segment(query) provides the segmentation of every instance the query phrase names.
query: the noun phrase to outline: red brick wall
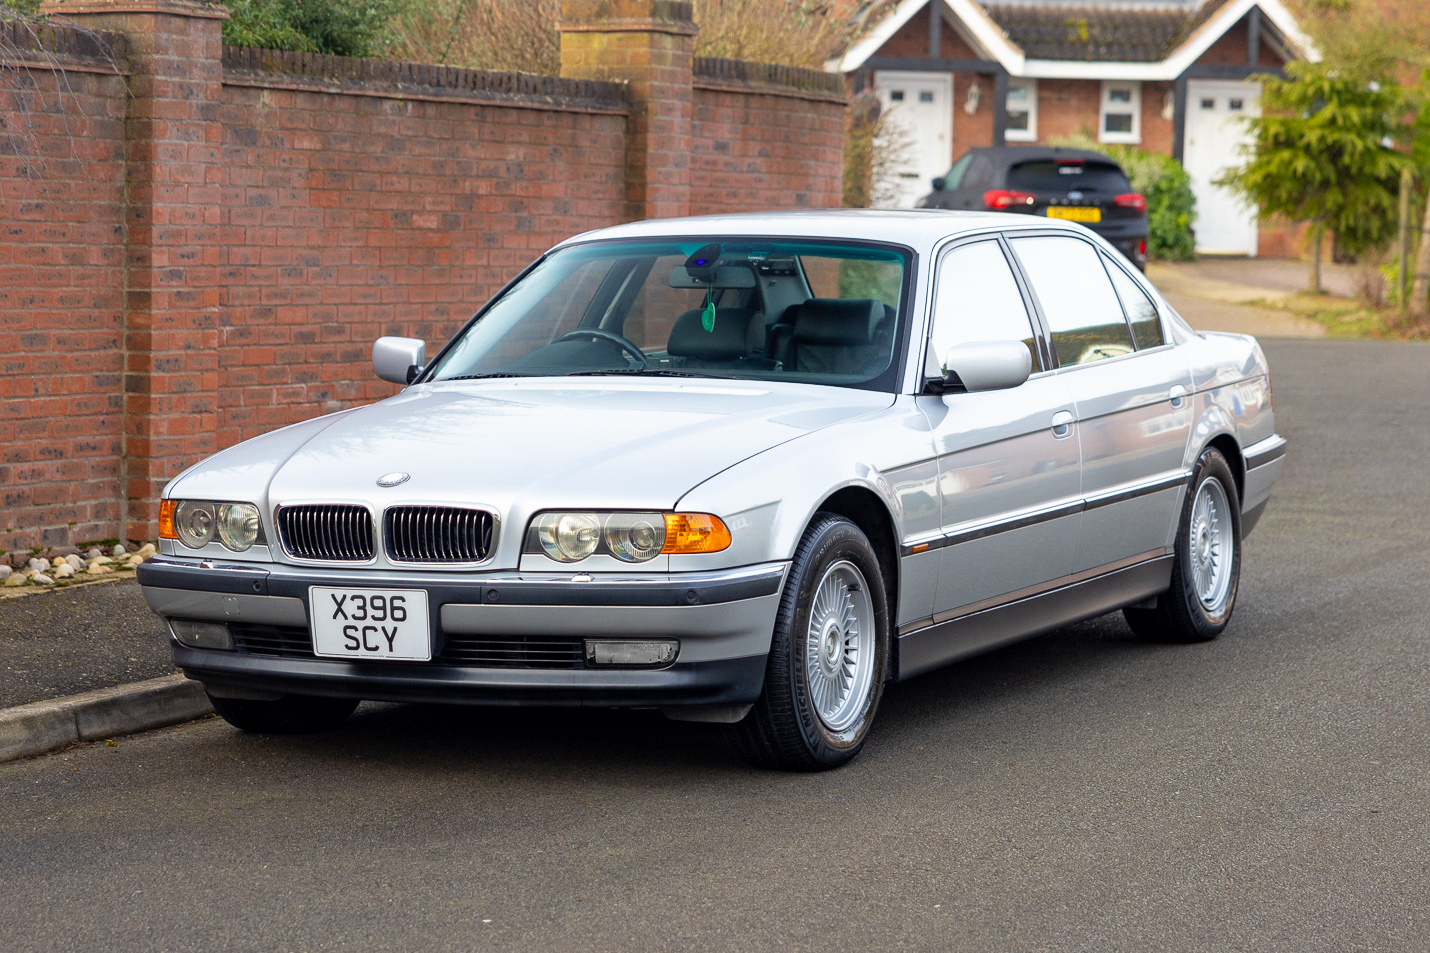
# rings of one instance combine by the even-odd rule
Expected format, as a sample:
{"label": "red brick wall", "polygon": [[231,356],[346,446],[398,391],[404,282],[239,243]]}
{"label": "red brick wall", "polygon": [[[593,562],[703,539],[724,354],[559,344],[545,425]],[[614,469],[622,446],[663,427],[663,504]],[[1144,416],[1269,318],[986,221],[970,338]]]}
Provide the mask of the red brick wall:
{"label": "red brick wall", "polygon": [[36,56],[27,70],[0,74],[0,114],[7,120],[0,134],[0,391],[0,552],[116,536],[121,513],[120,454],[122,440],[123,296],[124,79],[102,59],[68,56],[61,48],[54,63],[66,70],[61,76]]}
{"label": "red brick wall", "polygon": [[840,103],[712,88],[696,88],[694,99],[693,147],[691,157],[691,209],[701,214],[766,208],[824,208],[841,206],[844,106]]}
{"label": "red brick wall", "polygon": [[1038,141],[1045,142],[1077,134],[1090,136],[1096,139],[1098,131],[1101,85],[1100,81],[1068,80],[1039,80],[1038,85]]}
{"label": "red brick wall", "polygon": [[[629,56],[626,69],[658,73],[640,101],[632,85],[220,48],[216,8],[173,0],[67,0],[64,13],[117,34],[126,73],[62,29],[51,32],[49,53],[74,62],[62,96],[53,74],[35,70],[35,88],[19,91],[0,62],[0,107],[7,118],[29,109],[33,141],[0,143],[0,303],[0,554],[112,537],[152,538],[158,491],[168,478],[207,453],[279,426],[386,396],[398,389],[373,378],[369,357],[372,340],[386,333],[424,338],[431,352],[539,252],[574,233],[625,220],[633,206],[701,212],[838,205],[842,171],[843,85],[839,76],[725,61],[684,62],[684,92],[666,96],[682,67]],[[702,181],[664,174],[653,191],[645,172],[666,166],[630,161],[632,148],[652,148]],[[628,7],[684,15],[689,5],[661,0],[621,0]]]}
{"label": "red brick wall", "polygon": [[224,88],[222,214],[227,258],[219,276],[227,297],[221,321],[218,441],[222,447],[292,422],[393,394],[398,389],[372,376],[370,345],[381,334],[427,339],[430,354],[487,299],[541,251],[576,232],[620,220],[624,193],[623,115],[436,102],[369,94],[264,88],[256,75]]}

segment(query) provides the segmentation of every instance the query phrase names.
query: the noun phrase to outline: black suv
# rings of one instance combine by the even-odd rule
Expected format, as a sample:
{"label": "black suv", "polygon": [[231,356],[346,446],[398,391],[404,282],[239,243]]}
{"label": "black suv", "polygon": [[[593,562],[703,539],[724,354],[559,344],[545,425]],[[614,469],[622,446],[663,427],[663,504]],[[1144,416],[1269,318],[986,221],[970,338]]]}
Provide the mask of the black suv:
{"label": "black suv", "polygon": [[1145,197],[1134,191],[1120,166],[1106,155],[1082,150],[1031,146],[974,148],[958,159],[945,176],[933,179],[933,191],[918,201],[918,208],[977,209],[1016,212],[1083,223],[1114,245],[1136,266],[1145,271],[1148,225]]}

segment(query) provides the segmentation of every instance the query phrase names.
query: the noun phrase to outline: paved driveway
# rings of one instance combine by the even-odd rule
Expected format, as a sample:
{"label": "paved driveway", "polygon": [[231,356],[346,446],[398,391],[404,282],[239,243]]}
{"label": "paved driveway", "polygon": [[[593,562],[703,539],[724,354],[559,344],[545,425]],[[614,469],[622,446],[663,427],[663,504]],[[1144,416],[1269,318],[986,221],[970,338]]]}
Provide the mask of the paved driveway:
{"label": "paved driveway", "polygon": [[[1282,310],[1246,303],[1281,300],[1304,286],[1304,278],[1299,286],[1292,279],[1292,270],[1304,271],[1304,265],[1298,262],[1245,259],[1208,260],[1193,263],[1149,263],[1147,274],[1158,288],[1193,327],[1202,330],[1247,333],[1262,337],[1316,338],[1325,336],[1325,328],[1317,323]],[[1348,275],[1337,271],[1336,288],[1346,285],[1346,296],[1352,296]]]}
{"label": "paved driveway", "polygon": [[723,753],[713,731],[641,713],[538,713],[366,706],[342,732],[300,739],[244,736],[212,721],[0,767],[0,950],[604,950],[1331,951],[1423,951],[1430,838],[1430,508],[1427,347],[1373,342],[1268,340],[1280,428],[1292,441],[1280,493],[1247,547],[1240,606],[1222,640],[1194,647],[1141,646],[1113,615],[898,685],[887,697],[873,741],[853,766],[820,776],[755,772]]}

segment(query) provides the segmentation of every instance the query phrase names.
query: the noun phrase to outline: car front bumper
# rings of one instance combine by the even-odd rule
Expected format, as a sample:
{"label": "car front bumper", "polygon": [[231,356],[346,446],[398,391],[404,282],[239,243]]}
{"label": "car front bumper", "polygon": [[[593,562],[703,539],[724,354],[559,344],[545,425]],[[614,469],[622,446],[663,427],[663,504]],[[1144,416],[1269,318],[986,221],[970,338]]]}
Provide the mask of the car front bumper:
{"label": "car front bumper", "polygon": [[[374,700],[635,707],[732,706],[750,703],[760,694],[786,563],[772,563],[714,572],[611,576],[578,574],[393,572],[246,564],[159,557],[140,566],[139,579],[149,607],[167,620],[220,622],[237,631],[276,633],[270,642],[227,650],[194,648],[171,638],[176,665],[215,694],[254,698],[307,694]],[[320,658],[311,652],[308,598],[311,586],[406,588],[426,591],[431,615],[433,661],[423,662]],[[444,658],[444,648],[472,636],[490,643],[517,644],[532,638],[563,638],[578,645],[585,638],[677,639],[680,647],[674,663],[661,668],[614,668],[578,662],[562,668],[508,663],[494,666]]]}

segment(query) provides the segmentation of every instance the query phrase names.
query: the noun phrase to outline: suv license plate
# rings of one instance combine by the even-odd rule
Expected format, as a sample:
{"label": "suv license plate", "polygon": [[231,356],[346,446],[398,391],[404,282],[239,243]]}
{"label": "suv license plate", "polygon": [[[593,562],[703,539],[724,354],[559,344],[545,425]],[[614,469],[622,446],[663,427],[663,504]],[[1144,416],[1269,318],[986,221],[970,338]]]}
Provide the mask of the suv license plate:
{"label": "suv license plate", "polygon": [[316,586],[309,589],[314,654],[322,657],[381,660],[431,661],[432,653],[427,596],[426,590],[333,588]]}
{"label": "suv license plate", "polygon": [[1101,221],[1101,209],[1097,207],[1051,206],[1047,208],[1047,217],[1077,222],[1089,222],[1096,223]]}

